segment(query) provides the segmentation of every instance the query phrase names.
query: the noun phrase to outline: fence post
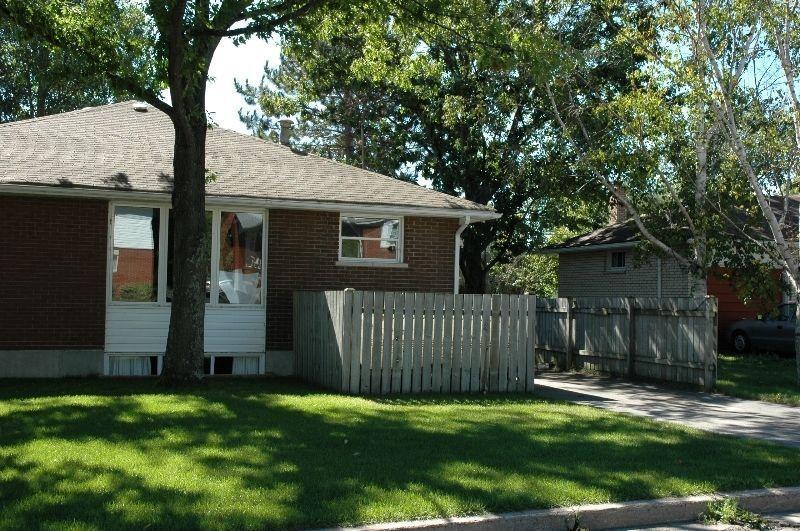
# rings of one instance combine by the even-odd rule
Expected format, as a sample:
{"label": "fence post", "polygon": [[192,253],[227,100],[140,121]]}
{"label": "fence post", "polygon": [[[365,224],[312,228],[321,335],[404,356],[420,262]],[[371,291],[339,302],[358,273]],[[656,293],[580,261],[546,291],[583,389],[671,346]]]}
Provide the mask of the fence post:
{"label": "fence post", "polygon": [[628,334],[627,357],[627,371],[626,375],[630,378],[635,376],[636,337],[635,322],[635,299],[629,296],[626,300],[626,306],[629,332]]}
{"label": "fence post", "polygon": [[349,314],[352,322],[352,329],[350,353],[351,357],[350,388],[351,394],[359,394],[360,388],[360,379],[364,369],[361,364],[360,352],[361,352],[362,329],[363,307],[363,291],[354,291],[352,298],[352,310]]}
{"label": "fence post", "polygon": [[574,348],[573,335],[573,297],[567,297],[566,330],[566,351],[565,362],[567,371],[572,370],[574,366],[573,352]]}
{"label": "fence post", "polygon": [[300,357],[304,353],[300,346],[299,338],[301,333],[300,324],[299,298],[300,296],[298,291],[293,291],[293,303],[292,307],[293,315],[293,328],[292,332],[293,354],[293,374],[305,379],[305,375],[302,371],[302,366],[300,362]]}
{"label": "fence post", "polygon": [[715,382],[717,350],[717,302],[715,297],[711,296],[706,296],[705,313],[705,319],[706,339],[704,351],[704,391],[709,392],[714,389]]}
{"label": "fence post", "polygon": [[536,364],[537,324],[537,295],[526,296],[528,307],[527,323],[528,330],[526,350],[526,369],[525,384],[523,388],[526,388],[528,392],[534,392],[534,387]]}

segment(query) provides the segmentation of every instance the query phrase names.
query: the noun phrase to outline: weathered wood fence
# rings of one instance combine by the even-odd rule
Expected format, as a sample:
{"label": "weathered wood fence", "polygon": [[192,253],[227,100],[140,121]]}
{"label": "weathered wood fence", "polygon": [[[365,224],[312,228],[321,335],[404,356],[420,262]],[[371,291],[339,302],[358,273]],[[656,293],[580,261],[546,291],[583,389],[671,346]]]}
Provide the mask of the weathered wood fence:
{"label": "weathered wood fence", "polygon": [[358,394],[441,392],[530,392],[533,388],[536,361],[553,364],[562,369],[587,369],[617,375],[634,376],[713,387],[716,376],[717,307],[715,298],[573,298],[545,299],[527,295],[462,295],[404,292],[343,291],[294,292],[294,336],[295,372],[300,378],[340,391]]}
{"label": "weathered wood fence", "polygon": [[716,382],[717,357],[717,300],[713,297],[689,298],[584,298],[541,299],[537,300],[537,360],[556,364],[560,368],[587,369],[618,376],[635,376],[658,380],[694,384],[710,390]]}
{"label": "weathered wood fence", "polygon": [[536,297],[524,295],[458,295],[437,293],[346,291],[294,292],[294,329],[295,373],[304,379],[335,390],[358,394],[412,393],[522,392],[533,391]]}

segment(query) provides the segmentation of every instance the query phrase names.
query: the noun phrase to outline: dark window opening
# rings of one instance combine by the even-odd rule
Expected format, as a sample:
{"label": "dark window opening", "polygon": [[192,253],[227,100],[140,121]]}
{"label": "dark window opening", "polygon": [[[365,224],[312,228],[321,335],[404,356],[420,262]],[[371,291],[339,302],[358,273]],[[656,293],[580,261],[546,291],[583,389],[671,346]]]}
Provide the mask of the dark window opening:
{"label": "dark window opening", "polygon": [[613,252],[611,256],[611,269],[624,269],[626,266],[626,254],[623,250],[622,252]]}
{"label": "dark window opening", "polygon": [[224,375],[228,375],[233,374],[233,357],[225,356],[227,357],[220,357],[215,357],[214,371],[215,375],[217,374]]}

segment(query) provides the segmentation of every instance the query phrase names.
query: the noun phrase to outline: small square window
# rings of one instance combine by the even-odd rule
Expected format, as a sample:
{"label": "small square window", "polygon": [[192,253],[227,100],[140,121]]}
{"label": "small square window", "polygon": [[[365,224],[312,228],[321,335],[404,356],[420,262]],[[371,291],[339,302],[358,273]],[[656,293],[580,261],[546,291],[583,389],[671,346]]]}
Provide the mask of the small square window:
{"label": "small square window", "polygon": [[624,270],[626,267],[626,251],[619,251],[617,252],[611,252],[610,268],[614,270]]}
{"label": "small square window", "polygon": [[342,216],[340,224],[340,259],[355,261],[398,262],[402,261],[401,242],[401,218],[362,217],[354,216]]}

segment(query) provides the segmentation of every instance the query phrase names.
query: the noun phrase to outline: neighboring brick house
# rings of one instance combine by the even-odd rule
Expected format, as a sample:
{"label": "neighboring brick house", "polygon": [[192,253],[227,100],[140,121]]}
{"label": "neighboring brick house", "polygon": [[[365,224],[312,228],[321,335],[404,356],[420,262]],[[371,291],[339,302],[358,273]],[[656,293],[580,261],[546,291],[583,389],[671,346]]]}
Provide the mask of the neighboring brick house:
{"label": "neighboring brick house", "polygon": [[[165,348],[170,309],[172,266],[170,208],[173,132],[169,118],[154,108],[128,102],[0,125],[0,220],[3,224],[0,259],[0,376],[146,375],[159,373]],[[459,235],[468,224],[498,218],[492,208],[249,136],[214,127],[208,133],[206,166],[217,176],[207,187],[207,221],[210,259],[206,289],[205,342],[208,372],[242,374],[292,371],[292,292],[296,290],[358,289],[457,292]]]}
{"label": "neighboring brick house", "polygon": [[[718,298],[719,332],[725,334],[730,324],[737,320],[755,318],[765,308],[749,306],[743,303],[736,294],[733,285],[726,277],[724,268],[715,268],[704,280],[691,275],[686,267],[673,258],[635,256],[635,249],[640,241],[640,234],[632,220],[627,220],[624,210],[612,207],[609,225],[596,230],[567,240],[560,244],[543,248],[540,253],[558,254],[558,297],[594,296],[599,297],[701,297],[710,294]],[[797,198],[790,198],[795,219],[798,205]],[[783,301],[784,295],[776,290],[775,305]]]}

